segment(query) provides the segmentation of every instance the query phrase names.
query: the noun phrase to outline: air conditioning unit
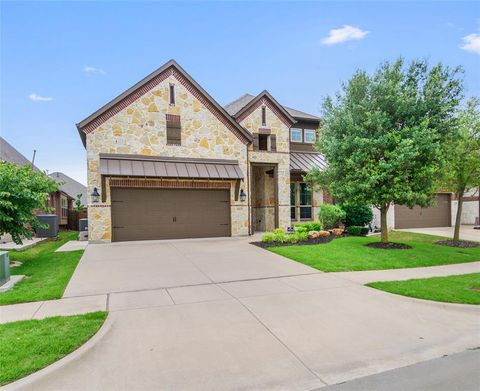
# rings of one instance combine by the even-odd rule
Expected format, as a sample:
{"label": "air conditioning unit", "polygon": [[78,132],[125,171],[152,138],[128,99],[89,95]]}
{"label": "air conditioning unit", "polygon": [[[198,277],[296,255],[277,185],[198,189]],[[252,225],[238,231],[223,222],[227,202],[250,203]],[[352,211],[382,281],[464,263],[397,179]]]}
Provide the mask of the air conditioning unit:
{"label": "air conditioning unit", "polygon": [[0,286],[4,285],[6,283],[10,280],[10,265],[8,252],[4,251],[0,253]]}
{"label": "air conditioning unit", "polygon": [[79,232],[88,231],[88,218],[81,218],[83,219],[79,219]]}
{"label": "air conditioning unit", "polygon": [[58,219],[57,215],[51,214],[42,214],[37,216],[38,221],[43,224],[47,224],[47,228],[36,228],[36,236],[40,238],[46,238],[44,237],[51,238],[58,236]]}

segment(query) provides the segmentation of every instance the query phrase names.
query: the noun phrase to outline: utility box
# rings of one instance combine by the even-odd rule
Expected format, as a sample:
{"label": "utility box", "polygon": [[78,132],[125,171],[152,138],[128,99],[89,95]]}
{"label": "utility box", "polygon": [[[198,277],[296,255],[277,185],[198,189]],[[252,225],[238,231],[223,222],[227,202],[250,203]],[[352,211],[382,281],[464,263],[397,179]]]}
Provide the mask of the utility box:
{"label": "utility box", "polygon": [[42,214],[37,216],[38,221],[44,224],[48,224],[46,228],[36,228],[36,236],[40,238],[55,238],[58,234],[58,219],[57,215],[51,214]]}
{"label": "utility box", "polygon": [[0,286],[4,285],[6,283],[10,280],[10,264],[8,252],[4,251],[0,251]]}
{"label": "utility box", "polygon": [[83,232],[88,230],[88,218],[81,218],[83,219],[79,219],[79,232]]}

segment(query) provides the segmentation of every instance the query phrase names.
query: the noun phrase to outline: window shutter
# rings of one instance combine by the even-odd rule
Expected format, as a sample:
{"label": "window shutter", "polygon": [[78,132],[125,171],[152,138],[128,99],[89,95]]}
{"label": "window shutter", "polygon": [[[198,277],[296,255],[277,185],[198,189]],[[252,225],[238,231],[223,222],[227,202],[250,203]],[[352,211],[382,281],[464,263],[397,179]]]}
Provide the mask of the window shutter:
{"label": "window shutter", "polygon": [[259,149],[259,134],[257,133],[253,133],[253,149],[254,151],[258,151]]}
{"label": "window shutter", "polygon": [[167,144],[176,145],[181,145],[181,125],[180,116],[176,115],[166,114],[167,140]]}
{"label": "window shutter", "polygon": [[276,151],[276,135],[272,135],[274,134],[270,135],[270,137],[271,151],[277,152]]}

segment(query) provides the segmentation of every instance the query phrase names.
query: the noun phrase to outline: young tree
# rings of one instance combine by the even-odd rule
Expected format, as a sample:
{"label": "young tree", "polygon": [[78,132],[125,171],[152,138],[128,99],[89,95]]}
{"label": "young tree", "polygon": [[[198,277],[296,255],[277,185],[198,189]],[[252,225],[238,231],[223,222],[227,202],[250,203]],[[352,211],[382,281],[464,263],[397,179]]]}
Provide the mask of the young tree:
{"label": "young tree", "polygon": [[453,241],[458,242],[459,240],[464,191],[480,185],[480,100],[477,98],[472,98],[467,102],[466,107],[459,112],[456,138],[452,141],[449,153],[449,164],[445,173],[446,175],[445,184],[448,189],[454,191],[458,202]]}
{"label": "young tree", "polygon": [[74,210],[78,212],[82,212],[85,208],[85,205],[83,205],[81,200],[82,194],[80,193],[76,195],[75,205]]}
{"label": "young tree", "polygon": [[31,165],[19,166],[3,161],[0,165],[0,235],[6,234],[10,234],[14,242],[18,244],[22,244],[22,237],[32,238],[32,230],[41,226],[35,214],[35,210],[46,210],[45,202],[48,198],[49,193],[58,190],[58,184],[42,172],[32,170]]}
{"label": "young tree", "polygon": [[418,205],[425,207],[431,203],[438,184],[439,175],[446,161],[444,143],[452,138],[455,118],[454,114],[462,95],[461,68],[451,69],[439,64],[430,69],[425,61],[417,60],[407,65],[401,57],[394,63],[384,62],[371,77],[364,71],[357,71],[349,82],[345,84],[335,98],[326,98],[323,108],[323,122],[317,147],[325,156],[328,162],[328,167],[325,172],[314,171],[306,178],[328,184],[330,193],[340,202],[374,205],[381,211],[382,242],[388,242],[387,213],[391,203],[402,204],[412,207]]}

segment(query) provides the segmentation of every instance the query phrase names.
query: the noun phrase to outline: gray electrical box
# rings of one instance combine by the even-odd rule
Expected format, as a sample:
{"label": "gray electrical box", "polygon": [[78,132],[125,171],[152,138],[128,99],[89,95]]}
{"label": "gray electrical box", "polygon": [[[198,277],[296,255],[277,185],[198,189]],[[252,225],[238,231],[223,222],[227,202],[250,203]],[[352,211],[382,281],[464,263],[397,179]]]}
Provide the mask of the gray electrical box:
{"label": "gray electrical box", "polygon": [[88,229],[88,219],[86,218],[82,218],[84,219],[79,219],[79,231],[82,232],[87,231]]}
{"label": "gray electrical box", "polygon": [[4,251],[0,251],[0,286],[1,286],[10,280],[10,265],[8,252]]}
{"label": "gray electrical box", "polygon": [[58,219],[57,215],[51,214],[41,214],[43,215],[37,215],[37,220],[43,224],[47,224],[47,228],[36,228],[36,236],[40,238],[49,237],[56,237],[58,233]]}

